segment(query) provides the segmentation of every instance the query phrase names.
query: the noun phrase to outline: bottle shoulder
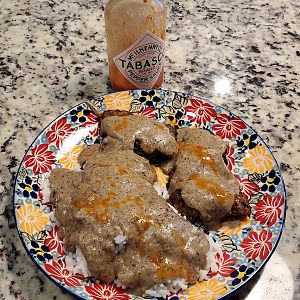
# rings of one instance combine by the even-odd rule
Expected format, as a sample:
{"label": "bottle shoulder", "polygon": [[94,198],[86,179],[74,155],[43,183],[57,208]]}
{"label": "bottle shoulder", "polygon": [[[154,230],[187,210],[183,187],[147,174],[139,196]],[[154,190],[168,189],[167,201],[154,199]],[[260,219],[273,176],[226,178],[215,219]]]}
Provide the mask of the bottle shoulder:
{"label": "bottle shoulder", "polygon": [[158,14],[163,13],[165,12],[167,8],[164,0],[109,0],[105,7],[105,14],[107,15],[122,12],[122,13],[139,11],[143,11],[154,14]]}

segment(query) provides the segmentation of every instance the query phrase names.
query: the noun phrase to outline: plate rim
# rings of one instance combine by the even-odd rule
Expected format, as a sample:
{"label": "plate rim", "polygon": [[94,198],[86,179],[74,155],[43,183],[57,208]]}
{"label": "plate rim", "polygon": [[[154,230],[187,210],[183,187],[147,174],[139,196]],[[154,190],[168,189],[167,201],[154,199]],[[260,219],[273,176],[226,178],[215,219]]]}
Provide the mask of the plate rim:
{"label": "plate rim", "polygon": [[[263,269],[274,253],[281,239],[283,231],[285,225],[287,209],[287,196],[286,189],[281,169],[273,153],[270,148],[266,143],[259,133],[255,130],[243,119],[222,106],[222,105],[217,104],[205,97],[200,96],[196,96],[189,93],[172,90],[164,89],[140,89],[136,90],[119,91],[122,92],[129,92],[150,91],[161,92],[161,91],[174,93],[181,94],[191,97],[199,98],[200,100],[204,100],[210,103],[214,106],[219,106],[223,110],[231,114],[239,119],[249,127],[252,131],[256,133],[259,138],[267,148],[273,159],[275,163],[278,168],[281,181],[283,186],[284,204],[284,210],[283,215],[282,222],[277,239],[272,249],[266,259],[262,263],[253,275],[251,276],[238,287],[235,289],[230,291],[230,293],[223,296],[216,298],[220,300],[224,300],[234,295],[242,289],[252,281],[256,277],[260,274]],[[13,211],[14,221],[18,235],[25,250],[27,254],[31,259],[34,263],[38,270],[42,272],[43,275],[58,287],[63,290],[77,299],[85,300],[85,299],[67,288],[56,281],[41,267],[30,253],[22,237],[18,226],[16,212],[16,203],[15,199],[16,195],[17,178],[18,178],[21,167],[26,156],[36,141],[47,129],[64,115],[68,112],[77,107],[86,103],[84,101],[78,103],[64,111],[60,114],[41,130],[27,148],[19,164],[18,169],[15,175],[14,181],[12,202],[13,200]],[[91,100],[98,101],[99,97],[103,97],[117,93],[117,92],[101,94],[92,98]]]}

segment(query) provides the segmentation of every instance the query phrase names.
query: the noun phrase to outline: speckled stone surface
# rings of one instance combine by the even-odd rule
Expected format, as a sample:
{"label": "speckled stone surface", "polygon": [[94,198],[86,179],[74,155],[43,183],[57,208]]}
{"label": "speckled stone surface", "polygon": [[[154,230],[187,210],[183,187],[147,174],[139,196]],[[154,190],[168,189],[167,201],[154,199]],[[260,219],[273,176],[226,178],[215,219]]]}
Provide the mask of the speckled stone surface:
{"label": "speckled stone surface", "polygon": [[[287,189],[288,207],[285,229],[277,250],[259,278],[231,299],[300,299],[300,200],[300,83],[300,5],[294,0],[273,1],[259,0],[248,1],[222,0],[198,1],[194,0],[170,1],[167,55],[163,88],[187,92],[209,98],[213,101],[224,106],[242,118],[258,132],[271,148],[282,170]],[[0,8],[0,218],[0,299],[71,299],[42,275],[27,256],[17,235],[12,214],[12,188],[18,165],[26,149],[35,137],[51,120],[70,107],[88,97],[111,92],[107,77],[107,63],[105,47],[103,11],[104,2],[91,0],[2,0]]]}

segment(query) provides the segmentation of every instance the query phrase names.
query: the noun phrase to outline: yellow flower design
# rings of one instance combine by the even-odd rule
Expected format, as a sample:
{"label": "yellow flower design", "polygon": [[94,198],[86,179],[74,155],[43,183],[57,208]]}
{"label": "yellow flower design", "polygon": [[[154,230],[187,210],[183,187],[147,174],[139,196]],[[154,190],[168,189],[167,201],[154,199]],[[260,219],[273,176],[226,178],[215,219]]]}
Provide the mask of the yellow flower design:
{"label": "yellow flower design", "polygon": [[60,159],[58,161],[59,164],[62,164],[63,167],[67,169],[73,169],[79,166],[77,162],[77,159],[79,155],[82,150],[82,145],[77,145],[79,146],[75,146],[69,151]]}
{"label": "yellow flower design", "polygon": [[237,220],[225,222],[223,223],[221,228],[219,230],[224,234],[230,236],[233,234],[239,233],[239,232],[249,224],[250,224],[250,218],[246,218],[245,220],[241,221],[242,220]]}
{"label": "yellow flower design", "polygon": [[271,154],[268,152],[267,148],[263,145],[261,146],[256,146],[253,150],[249,150],[246,155],[246,156],[243,161],[244,163],[244,167],[250,171],[250,173],[262,173],[266,171],[270,171],[271,170],[273,165],[272,158]]}
{"label": "yellow flower design", "polygon": [[154,167],[157,177],[157,181],[160,187],[166,187],[167,181],[168,183],[169,176],[165,175],[162,170],[158,167]]}
{"label": "yellow flower design", "polygon": [[227,289],[225,284],[217,281],[215,277],[207,281],[198,282],[191,287],[187,290],[187,299],[192,300],[213,300],[220,296],[221,296],[227,293]]}
{"label": "yellow flower design", "polygon": [[128,111],[130,109],[130,105],[131,101],[132,98],[128,92],[118,92],[111,95],[106,96],[103,102],[107,107],[107,109],[115,110],[116,109],[120,110],[124,110]]}
{"label": "yellow flower design", "polygon": [[20,223],[20,227],[21,231],[26,232],[30,234],[44,230],[46,224],[47,224],[48,220],[48,216],[42,213],[39,209],[39,208],[31,204],[27,205],[21,205],[19,209],[17,209],[17,217]]}

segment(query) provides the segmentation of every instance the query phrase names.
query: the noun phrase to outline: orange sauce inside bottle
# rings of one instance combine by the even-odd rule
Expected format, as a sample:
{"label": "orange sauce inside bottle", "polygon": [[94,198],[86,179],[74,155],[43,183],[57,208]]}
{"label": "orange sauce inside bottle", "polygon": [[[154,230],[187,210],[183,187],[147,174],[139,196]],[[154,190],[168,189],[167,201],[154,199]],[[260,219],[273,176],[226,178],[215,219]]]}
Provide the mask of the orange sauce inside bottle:
{"label": "orange sauce inside bottle", "polygon": [[[137,89],[143,86],[141,82],[136,82],[137,86],[134,84],[135,80],[128,80],[117,67],[113,59],[121,53],[127,50],[147,33],[149,33],[164,41],[166,37],[166,29],[167,7],[163,0],[109,0],[105,8],[104,14],[109,68],[109,76],[113,89],[117,91],[124,90]],[[164,72],[163,71],[163,62],[162,64],[162,69],[154,81],[149,82],[149,88],[159,88],[162,84]],[[130,58],[130,62],[134,63],[135,58]],[[152,50],[152,54],[149,54],[148,58],[152,57],[154,52]],[[146,60],[142,58],[141,62],[145,62]],[[146,45],[142,43],[140,46]],[[142,70],[146,70],[145,66]]]}

